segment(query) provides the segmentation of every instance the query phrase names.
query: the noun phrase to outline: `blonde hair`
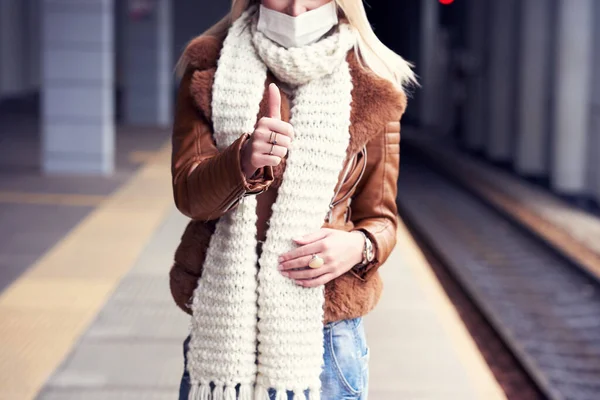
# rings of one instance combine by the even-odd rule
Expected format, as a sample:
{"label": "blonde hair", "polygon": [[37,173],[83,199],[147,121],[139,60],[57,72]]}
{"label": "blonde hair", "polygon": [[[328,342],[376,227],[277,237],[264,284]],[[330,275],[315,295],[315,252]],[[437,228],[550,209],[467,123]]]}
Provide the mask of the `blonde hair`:
{"label": "blonde hair", "polygon": [[[362,0],[334,0],[338,8],[358,34],[358,39],[354,49],[360,65],[370,70],[378,76],[391,82],[397,89],[402,91],[412,85],[418,85],[416,77],[412,69],[412,65],[381,42],[374,32],[368,20]],[[229,28],[250,6],[258,4],[261,0],[232,0],[231,10],[226,16],[199,36],[212,36],[224,39]],[[177,70],[182,73],[186,68],[189,61],[182,56],[177,63]]]}

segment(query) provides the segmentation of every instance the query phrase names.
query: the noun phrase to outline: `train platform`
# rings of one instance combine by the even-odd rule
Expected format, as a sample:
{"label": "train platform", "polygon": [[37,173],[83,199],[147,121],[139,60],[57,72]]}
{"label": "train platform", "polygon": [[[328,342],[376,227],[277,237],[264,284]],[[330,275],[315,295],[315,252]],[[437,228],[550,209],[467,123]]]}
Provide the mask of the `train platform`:
{"label": "train platform", "polygon": [[83,220],[88,215],[105,201],[137,172],[141,165],[156,153],[170,136],[166,129],[119,127],[116,133],[116,169],[114,174],[105,177],[77,176],[49,176],[41,173],[39,120],[31,110],[24,112],[0,113],[0,126],[2,130],[0,137],[0,238],[0,291],[8,286]]}
{"label": "train platform", "polygon": [[534,185],[507,171],[493,166],[459,150],[451,139],[427,135],[410,128],[403,131],[403,139],[408,143],[410,152],[415,152],[425,157],[449,178],[492,204],[513,220],[531,231],[557,249],[564,255],[587,271],[590,275],[600,279],[600,217],[581,210],[562,200],[538,185]]}
{"label": "train platform", "polygon": [[508,398],[597,400],[600,387],[600,375],[598,371],[600,311],[600,280],[598,256],[594,246],[598,241],[597,218],[564,203],[535,185],[519,181],[505,170],[484,165],[475,157],[459,152],[444,138],[421,135],[413,136],[405,131],[403,169],[399,181],[398,201],[400,213],[427,252],[431,251],[489,324],[506,349],[500,354],[512,354],[524,378],[514,385],[528,390],[531,394]]}
{"label": "train platform", "polygon": [[[99,184],[87,183],[87,189],[78,188],[79,179],[69,178],[63,186],[51,183],[54,178],[32,176],[28,188],[17,188],[19,177],[11,178],[10,167],[3,167],[2,193],[13,191],[28,194],[1,201],[3,236],[14,244],[0,249],[5,264],[15,260],[24,263],[30,259],[10,258],[14,247],[40,246],[40,252],[27,268],[13,268],[14,279],[7,276],[0,300],[0,399],[15,400],[124,399],[175,399],[182,370],[182,342],[187,335],[189,318],[172,303],[168,286],[168,271],[177,242],[187,221],[172,205],[169,165],[170,147],[165,145],[147,149],[129,149],[130,154],[146,154],[140,167],[121,174],[111,190],[100,191]],[[400,224],[398,246],[382,270],[385,288],[380,304],[365,320],[371,352],[370,398],[376,400],[421,399],[501,399],[506,398],[474,342],[406,227]],[[31,230],[11,236],[9,226],[32,226]],[[10,207],[43,207],[37,214],[29,209],[17,214]],[[44,239],[45,247],[35,242]]]}

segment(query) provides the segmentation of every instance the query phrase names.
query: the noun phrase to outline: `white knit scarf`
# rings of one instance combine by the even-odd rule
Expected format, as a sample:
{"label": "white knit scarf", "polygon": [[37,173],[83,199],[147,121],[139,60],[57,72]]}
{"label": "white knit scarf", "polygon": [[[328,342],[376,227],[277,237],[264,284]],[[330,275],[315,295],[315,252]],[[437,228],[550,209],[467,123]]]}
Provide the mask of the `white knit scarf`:
{"label": "white knit scarf", "polygon": [[294,399],[305,399],[304,390],[309,391],[310,400],[320,400],[320,375],[323,363],[324,288],[302,288],[277,271],[278,256],[295,248],[293,239],[319,230],[323,225],[344,161],[349,140],[352,82],[346,55],[355,43],[354,33],[348,25],[340,24],[335,32],[316,43],[302,48],[283,49],[257,31],[253,10],[249,10],[233,24],[224,42],[215,76],[212,101],[214,136],[219,149],[224,149],[245,133],[253,131],[264,91],[267,68],[280,79],[293,87],[291,118],[295,136],[270,222],[261,257],[257,261],[256,244],[256,197],[247,197],[219,220],[209,246],[202,274],[193,298],[193,315],[187,365],[192,387],[189,398],[193,400],[268,400],[269,388],[277,390],[277,399],[287,399],[287,391],[294,392]]}

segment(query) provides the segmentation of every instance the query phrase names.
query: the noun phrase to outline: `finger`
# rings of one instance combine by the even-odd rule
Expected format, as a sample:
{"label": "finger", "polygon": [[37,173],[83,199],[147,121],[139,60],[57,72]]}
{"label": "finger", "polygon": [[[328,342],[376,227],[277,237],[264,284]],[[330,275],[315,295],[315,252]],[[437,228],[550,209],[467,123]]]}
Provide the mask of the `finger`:
{"label": "finger", "polygon": [[325,266],[318,269],[309,269],[295,270],[282,272],[282,275],[294,280],[305,280],[314,279],[333,271]]}
{"label": "finger", "polygon": [[277,166],[282,162],[282,158],[275,155],[262,154],[258,154],[253,156],[252,165],[258,169],[265,166],[269,166],[273,167]]}
{"label": "finger", "polygon": [[294,130],[292,125],[287,122],[281,120],[270,118],[262,118],[257,125],[257,130],[264,132],[264,135],[260,135],[264,138],[266,135],[266,140],[269,140],[272,131],[289,137],[293,139],[294,135]]}
{"label": "finger", "polygon": [[292,259],[288,261],[286,261],[282,263],[278,267],[280,271],[286,271],[299,268],[304,268],[308,266],[312,257],[312,255],[307,255],[309,256],[304,256]]}
{"label": "finger", "polygon": [[272,83],[269,86],[269,117],[276,119],[281,119],[281,94],[279,89],[276,84]]}
{"label": "finger", "polygon": [[270,155],[274,155],[279,157],[282,158],[286,156],[288,151],[289,150],[285,147],[277,145],[273,145],[269,143],[261,142],[262,143],[257,143],[256,148],[259,153]]}
{"label": "finger", "polygon": [[260,134],[259,141],[262,142],[272,144],[274,141],[276,145],[280,145],[289,149],[292,142],[292,140],[290,137],[275,131],[268,131],[268,133]]}
{"label": "finger", "polygon": [[293,239],[297,244],[304,245],[310,243],[312,243],[316,241],[321,240],[330,234],[328,229],[323,228],[313,233],[303,236],[302,237]]}
{"label": "finger", "polygon": [[[311,256],[320,252],[323,250],[323,244],[319,242],[315,242],[296,248],[286,253],[281,255],[278,260],[280,265],[284,265],[288,261],[307,256]],[[304,266],[308,266],[307,262]]]}
{"label": "finger", "polygon": [[296,280],[295,283],[300,286],[310,288],[318,287],[319,286],[324,285],[330,281],[335,278],[335,274],[331,273],[327,273],[315,279],[303,280]]}

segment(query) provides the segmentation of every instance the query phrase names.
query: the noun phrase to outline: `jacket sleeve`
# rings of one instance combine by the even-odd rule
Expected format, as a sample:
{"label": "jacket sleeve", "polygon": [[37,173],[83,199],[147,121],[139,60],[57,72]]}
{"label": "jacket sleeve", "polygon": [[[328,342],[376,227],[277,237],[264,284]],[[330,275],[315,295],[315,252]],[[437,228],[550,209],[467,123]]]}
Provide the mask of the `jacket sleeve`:
{"label": "jacket sleeve", "polygon": [[398,227],[396,197],[397,193],[397,181],[399,173],[400,149],[400,121],[388,123],[382,132],[370,141],[367,145],[367,164],[365,174],[360,182],[351,205],[352,209],[352,219],[355,225],[355,230],[362,230],[373,242],[375,249],[375,259],[360,272],[366,280],[382,264],[386,261],[396,244]]}
{"label": "jacket sleeve", "polygon": [[213,138],[212,125],[206,116],[210,114],[198,108],[190,91],[194,70],[190,69],[184,74],[179,87],[172,136],[172,157],[171,166],[174,201],[180,212],[194,220],[213,220],[220,217],[235,206],[243,196],[263,192],[273,181],[272,168],[268,167],[260,169],[251,179],[246,179],[241,167],[240,150],[250,135],[245,134],[228,147],[219,152]]}

